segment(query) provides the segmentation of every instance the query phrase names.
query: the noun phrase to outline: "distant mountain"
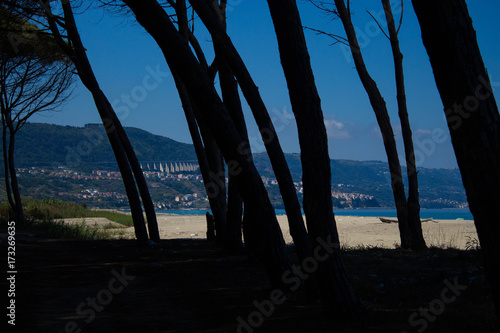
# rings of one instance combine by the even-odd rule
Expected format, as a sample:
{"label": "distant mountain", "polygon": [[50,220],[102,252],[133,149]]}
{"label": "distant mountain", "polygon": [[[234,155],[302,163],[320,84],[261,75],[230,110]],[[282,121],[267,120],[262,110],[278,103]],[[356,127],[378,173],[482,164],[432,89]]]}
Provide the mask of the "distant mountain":
{"label": "distant mountain", "polygon": [[[33,123],[27,123],[20,131],[16,138],[16,166],[20,168],[33,166],[50,167],[61,165],[77,170],[87,171],[98,167],[117,168],[113,153],[103,126],[95,124],[88,124],[83,127],[62,126],[49,124]],[[192,145],[178,142],[168,138],[152,134],[141,129],[126,127],[125,130],[133,146],[139,161],[179,161],[196,160],[196,156]]]}
{"label": "distant mountain", "polygon": [[[105,132],[102,125],[90,124],[80,127],[64,126],[35,123],[27,123],[16,137],[16,166],[19,168],[35,166],[42,167],[51,167],[64,166],[79,171],[89,171],[95,169],[118,169]],[[331,160],[332,176],[332,190],[344,193],[357,193],[372,196],[383,206],[390,207],[394,205],[390,182],[388,163],[377,161]],[[422,206],[430,208],[457,207],[467,203],[459,169],[429,169],[419,168],[420,193]],[[165,137],[159,136],[137,128],[127,127],[125,129],[140,161],[194,161],[196,157],[193,145],[179,142]],[[269,159],[264,152],[254,156],[255,165],[263,177],[275,178]],[[301,182],[302,172],[299,154],[285,154],[294,182]]]}
{"label": "distant mountain", "polygon": [[[383,207],[392,207],[394,203],[388,164],[380,161],[331,160],[332,182],[332,191],[348,193],[359,193],[374,196]],[[466,204],[466,197],[462,182],[461,175],[458,169],[436,169],[418,168],[421,205],[427,208],[435,208],[456,207]],[[294,182],[300,182],[302,175],[300,154],[285,154]],[[254,155],[255,164],[262,176],[274,177],[269,159],[265,153]],[[407,180],[405,167],[403,167],[403,176],[405,185]]]}

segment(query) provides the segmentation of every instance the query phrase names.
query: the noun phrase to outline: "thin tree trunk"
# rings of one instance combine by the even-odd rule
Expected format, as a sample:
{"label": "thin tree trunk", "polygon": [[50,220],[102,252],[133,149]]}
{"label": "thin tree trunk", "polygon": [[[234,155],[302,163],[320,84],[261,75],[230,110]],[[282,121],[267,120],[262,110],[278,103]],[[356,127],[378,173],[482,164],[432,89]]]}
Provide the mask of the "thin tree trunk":
{"label": "thin tree trunk", "polygon": [[136,235],[139,245],[146,245],[148,241],[148,236],[145,224],[141,203],[131,168],[122,143],[115,126],[112,115],[110,113],[110,104],[104,94],[100,89],[89,62],[77,30],[70,4],[62,2],[66,23],[66,27],[69,39],[73,42],[74,50],[75,54],[70,55],[77,69],[82,82],[91,93],[93,97],[106,131],[109,140],[117,161],[122,177],[126,191],[130,206]]}
{"label": "thin tree trunk", "polygon": [[208,160],[206,151],[203,144],[198,127],[190,98],[186,90],[185,86],[182,82],[178,74],[172,71],[172,73],[181,101],[193,143],[200,167],[205,189],[214,218],[215,221],[220,221],[224,219],[224,215],[225,213],[224,208],[220,203],[219,197],[217,194],[220,189],[213,179]]}
{"label": "thin tree trunk", "polygon": [[287,253],[284,240],[266,190],[254,165],[249,158],[249,154],[241,152],[238,148],[243,142],[216,91],[210,79],[173,25],[168,15],[155,0],[125,0],[124,1],[134,13],[138,22],[147,30],[156,41],[162,51],[169,66],[177,72],[186,86],[187,91],[199,109],[224,156],[228,165],[229,174],[234,175],[244,200],[254,212],[258,218],[254,219],[255,229],[259,231],[259,237],[254,237],[251,241],[255,247],[257,256],[263,263],[272,284],[285,290],[289,288],[282,279],[283,274],[292,270],[292,263]]}
{"label": "thin tree trunk", "polygon": [[142,201],[147,220],[147,225],[149,233],[149,238],[153,241],[158,242],[160,241],[160,237],[156,215],[153,203],[143,171],[128,137],[111,105],[107,101],[110,114],[113,120],[114,125],[125,151],[128,161],[133,172]]}
{"label": "thin tree trunk", "polygon": [[14,213],[15,206],[10,185],[9,169],[8,156],[7,132],[7,128],[6,124],[3,123],[3,128],[2,139],[3,149],[4,167],[6,192],[8,201],[11,208]]}
{"label": "thin tree trunk", "polygon": [[359,314],[360,306],[349,282],[341,254],[332,203],[330,159],[328,149],[328,141],[320,99],[315,83],[299,13],[295,0],[268,0],[269,6],[277,37],[281,62],[287,82],[293,111],[296,119],[301,150],[301,160],[303,169],[304,207],[308,229],[309,237],[314,248],[318,248],[323,241],[328,240],[336,245],[326,260],[318,262],[318,271],[316,275],[324,305],[336,319],[352,318]]}
{"label": "thin tree trunk", "polygon": [[439,1],[423,0],[412,0],[422,32],[422,38],[431,62],[436,83],[443,103],[456,157],[479,238],[487,274],[493,294],[498,322],[500,323],[500,291],[497,269],[500,258],[500,247],[498,243],[500,235],[500,116],[489,78],[482,59],[473,25],[464,0],[443,0]]}
{"label": "thin tree trunk", "polygon": [[[238,85],[234,78],[233,74],[224,57],[218,57],[219,77],[223,101],[237,129],[245,143],[249,143],[248,135],[241,105],[241,102],[239,98]],[[229,251],[234,252],[240,252],[242,249],[242,209],[243,201],[236,184],[234,180],[234,176],[229,176],[228,185],[226,231],[226,243]],[[217,47],[216,52],[217,55]]]}
{"label": "thin tree trunk", "polygon": [[10,182],[11,188],[14,204],[14,210],[16,221],[17,226],[22,227],[26,224],[21,198],[15,166],[14,161],[15,139],[15,131],[13,128],[9,128],[9,132],[10,136],[9,138],[8,157],[8,164],[10,176]]}
{"label": "thin tree trunk", "polygon": [[[216,234],[216,242],[219,247],[224,247],[227,228],[227,223],[226,219],[227,215],[226,192],[225,169],[223,155],[218,144],[211,133],[206,121],[203,116],[202,112],[194,102],[190,102],[192,107],[198,124],[203,141],[210,171],[210,176],[212,180],[210,193],[206,193],[216,201],[219,208],[219,214],[214,215]],[[191,100],[194,100],[192,96],[190,96]],[[207,106],[201,106],[204,108]]]}
{"label": "thin tree trunk", "polygon": [[[171,70],[184,110],[186,118],[197,156],[199,161],[205,188],[213,214],[215,223],[215,228],[217,233],[215,238],[217,245],[222,247],[225,245],[226,225],[227,218],[226,213],[226,200],[225,177],[224,164],[222,155],[207,127],[200,113],[197,109],[187,91],[179,75],[173,70]],[[174,5],[173,1],[169,1],[170,5],[175,6],[179,33],[187,46],[190,40],[197,55],[199,61],[204,71],[208,73],[208,65],[204,54],[195,37],[191,34],[189,30],[186,4],[185,0],[177,0]],[[203,149],[203,152],[196,150]]]}
{"label": "thin tree trunk", "polygon": [[403,61],[403,56],[400,50],[398,36],[391,7],[389,0],[382,0],[388,26],[389,35],[394,59],[397,91],[397,98],[399,114],[402,130],[407,168],[408,185],[409,191],[407,202],[408,218],[408,224],[411,240],[411,248],[416,251],[421,252],[427,248],[425,241],[423,237],[420,215],[419,190],[418,185],[418,175],[416,166],[414,148],[411,128],[408,115],[404,78]]}
{"label": "thin tree trunk", "polygon": [[[290,232],[295,244],[298,256],[301,261],[312,256],[311,246],[307,234],[302,216],[301,208],[297,197],[296,190],[285,157],[281,148],[277,134],[257,87],[253,81],[243,61],[236,50],[230,39],[225,32],[224,27],[204,0],[190,0],[191,4],[211,34],[214,42],[220,47],[220,51],[225,55],[248,103],[251,109],[260,131],[277,180],[284,203],[290,229]],[[245,144],[239,148],[243,151],[249,151],[249,146]],[[245,211],[247,211],[247,206],[245,200]]]}
{"label": "thin tree trunk", "polygon": [[[219,72],[220,85],[223,101],[235,125],[243,140],[248,144],[249,142],[247,129],[239,95],[238,84],[230,67],[225,57],[219,49],[219,46],[215,44],[214,46]],[[227,248],[230,252],[237,253],[241,252],[243,248],[242,239],[242,227],[243,201],[233,176],[230,176],[228,180],[226,231],[226,244]],[[218,1],[214,0],[212,5],[219,15],[222,24],[226,27],[225,14],[225,6],[219,9]]]}
{"label": "thin tree trunk", "polygon": [[375,113],[379,127],[381,131],[388,160],[391,177],[391,184],[395,201],[402,248],[411,248],[411,237],[408,222],[408,213],[403,180],[394,134],[385,102],[375,82],[369,74],[365,64],[350,15],[345,5],[344,0],[335,0],[336,7],[343,24],[350,46],[351,51],[359,77],[369,97],[370,102]]}

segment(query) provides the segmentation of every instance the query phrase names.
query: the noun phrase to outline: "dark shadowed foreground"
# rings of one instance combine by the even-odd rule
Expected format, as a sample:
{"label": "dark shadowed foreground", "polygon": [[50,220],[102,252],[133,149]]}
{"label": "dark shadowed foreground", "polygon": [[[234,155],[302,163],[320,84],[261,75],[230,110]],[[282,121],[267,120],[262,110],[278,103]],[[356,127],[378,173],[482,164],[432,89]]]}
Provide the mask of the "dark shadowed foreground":
{"label": "dark shadowed foreground", "polygon": [[[418,332],[494,332],[493,306],[478,251],[466,251],[433,249],[425,255],[421,256],[398,250],[367,249],[345,251],[345,262],[354,287],[365,307],[372,311],[373,322],[366,327],[333,322],[325,315],[319,302],[307,301],[297,297],[282,304],[271,307],[269,284],[261,265],[242,256],[228,256],[203,240],[164,240],[154,249],[138,249],[135,241],[125,240],[93,241],[75,241],[51,239],[46,235],[18,231],[16,253],[18,273],[16,285],[17,327],[25,332],[238,332],[262,332]],[[2,254],[6,253],[6,245],[2,238]]]}

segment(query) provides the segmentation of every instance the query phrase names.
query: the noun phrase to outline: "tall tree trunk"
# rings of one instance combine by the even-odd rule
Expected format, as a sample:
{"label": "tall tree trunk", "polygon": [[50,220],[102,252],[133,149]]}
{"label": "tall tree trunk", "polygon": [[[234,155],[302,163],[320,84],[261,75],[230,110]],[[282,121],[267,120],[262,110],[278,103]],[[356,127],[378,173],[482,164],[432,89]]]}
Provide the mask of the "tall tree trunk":
{"label": "tall tree trunk", "polygon": [[473,215],[496,308],[497,319],[500,323],[500,291],[498,274],[496,270],[500,259],[500,247],[498,243],[500,235],[500,116],[488,75],[481,56],[471,18],[470,18],[465,0],[412,0],[422,32],[422,38],[431,62],[436,83],[443,103],[455,153],[461,173],[471,212]]}
{"label": "tall tree trunk", "polygon": [[403,56],[400,50],[397,30],[395,24],[391,6],[389,0],[382,0],[383,7],[385,12],[395,67],[395,71],[397,91],[397,100],[405,151],[405,155],[407,167],[408,186],[409,192],[407,201],[408,219],[408,226],[411,239],[412,249],[419,252],[425,250],[427,247],[423,236],[420,215],[419,190],[418,185],[418,175],[416,166],[414,148],[411,128],[408,115],[404,78],[403,61]]}
{"label": "tall tree trunk", "polygon": [[[211,133],[206,121],[203,116],[201,111],[195,103],[191,102],[204,144],[206,154],[210,171],[210,176],[212,180],[210,193],[206,193],[217,201],[220,214],[214,215],[216,234],[216,242],[219,247],[224,247],[227,228],[227,223],[226,219],[227,215],[226,190],[225,169],[223,155],[219,146],[214,137]],[[192,96],[189,97],[193,100]],[[207,106],[201,106],[204,108]]]}
{"label": "tall tree trunk", "polygon": [[[238,85],[234,78],[233,74],[224,57],[220,56],[217,61],[219,69],[219,77],[223,101],[235,125],[243,140],[248,144],[249,140],[238,90]],[[228,183],[227,209],[226,230],[226,242],[228,249],[232,252],[240,252],[242,248],[242,236],[241,232],[242,224],[242,207],[243,201],[236,184],[234,180],[234,176],[230,176]],[[216,54],[218,53],[216,47]]]}
{"label": "tall tree trunk", "polygon": [[[206,192],[212,211],[214,218],[216,233],[216,245],[223,247],[225,243],[227,228],[225,174],[223,157],[213,137],[210,133],[200,113],[193,102],[186,89],[179,75],[171,68],[185,114],[186,118],[197,156],[199,161]],[[185,0],[179,0],[174,3],[169,0],[170,5],[175,5],[179,33],[187,46],[190,40],[197,55],[199,61],[203,69],[208,73],[208,65],[204,53],[189,29],[188,24],[187,9]],[[205,151],[198,151],[202,149]]]}
{"label": "tall tree trunk", "polygon": [[[278,183],[285,207],[291,234],[294,241],[299,258],[301,261],[312,256],[311,245],[309,241],[302,216],[301,208],[297,197],[296,190],[285,157],[281,148],[277,134],[257,87],[253,81],[243,61],[225,31],[223,26],[220,21],[207,4],[205,0],[190,0],[191,4],[211,34],[214,43],[220,47],[220,51],[224,54],[232,70],[251,109],[260,131]],[[245,144],[239,148],[243,151],[249,151],[249,146]],[[247,211],[247,204],[245,200],[245,211]]]}
{"label": "tall tree trunk", "polygon": [[335,0],[335,4],[339,15],[342,21],[350,46],[351,51],[359,77],[369,97],[370,102],[375,113],[379,127],[381,131],[388,160],[391,177],[391,184],[395,201],[402,248],[412,248],[411,237],[408,222],[408,213],[403,180],[394,134],[385,102],[375,82],[369,74],[364,61],[351,18],[350,14],[346,8],[344,0]]}
{"label": "tall tree trunk", "polygon": [[156,242],[160,241],[160,237],[156,215],[153,202],[149,191],[145,177],[132,145],[130,142],[128,137],[111,105],[107,102],[109,111],[113,121],[113,125],[114,125],[124,149],[129,163],[135,178],[135,179],[142,201],[147,220],[147,225],[150,239]]}
{"label": "tall tree trunk", "polygon": [[262,181],[248,153],[238,149],[243,142],[233,122],[218,95],[210,79],[173,25],[168,15],[155,0],[123,0],[134,13],[137,20],[155,40],[162,51],[169,66],[177,72],[183,81],[190,96],[198,107],[226,160],[229,174],[234,175],[244,200],[256,216],[253,222],[259,233],[258,237],[253,237],[250,241],[256,250],[257,256],[263,263],[272,284],[285,290],[290,288],[281,277],[287,272],[292,272],[292,263],[287,253],[284,240],[266,190]]}
{"label": "tall tree trunk", "polygon": [[100,116],[106,130],[107,135],[116,158],[122,177],[130,206],[136,235],[139,245],[146,245],[148,241],[148,236],[145,224],[141,203],[130,165],[128,160],[121,140],[116,129],[110,110],[111,106],[105,95],[101,90],[88,60],[75,23],[70,3],[62,2],[64,12],[66,27],[69,39],[73,42],[74,54],[69,55],[72,60],[75,64],[82,82],[91,93],[93,97]]}
{"label": "tall tree trunk", "polygon": [[281,62],[287,82],[293,111],[296,119],[301,150],[301,159],[303,170],[304,208],[308,229],[309,237],[313,247],[318,248],[322,241],[328,240],[336,245],[326,260],[318,262],[318,271],[316,275],[325,307],[337,318],[355,317],[359,312],[359,303],[355,296],[348,278],[341,254],[332,203],[330,159],[328,151],[328,141],[320,99],[315,83],[300,16],[295,0],[268,0],[269,6],[277,37]]}
{"label": "tall tree trunk", "polygon": [[21,198],[18,182],[14,161],[15,139],[15,131],[12,124],[10,124],[9,133],[8,161],[8,168],[10,169],[5,171],[10,173],[10,182],[13,199],[14,203],[14,208],[13,206],[17,226],[22,227],[26,224]]}
{"label": "tall tree trunk", "polygon": [[227,214],[226,239],[225,241],[227,250],[231,253],[242,253],[243,249],[242,236],[243,199],[240,193],[234,176],[230,176],[228,180],[227,207]]}
{"label": "tall tree trunk", "polygon": [[[8,129],[6,125],[6,119],[3,119],[2,126],[3,126],[2,139],[3,152],[4,166],[4,172],[5,176],[4,176],[7,198],[10,206],[13,212],[15,211],[15,205],[12,194],[10,183],[9,169],[8,156],[8,146],[7,131]],[[2,119],[3,117],[3,108],[2,110]]]}
{"label": "tall tree trunk", "polygon": [[[245,142],[249,144],[248,134],[243,112],[238,88],[238,84],[224,54],[219,50],[219,46],[215,44],[214,46],[219,72],[220,87],[223,101],[238,131]],[[228,180],[226,232],[226,246],[229,251],[235,253],[241,252],[243,247],[242,240],[242,227],[243,201],[233,176],[230,176]],[[212,6],[220,18],[222,24],[226,27],[225,14],[225,5],[219,6],[218,1],[214,0]]]}
{"label": "tall tree trunk", "polygon": [[213,173],[211,171],[207,156],[207,152],[204,147],[198,127],[191,100],[185,86],[176,72],[172,71],[174,79],[181,101],[193,143],[200,167],[205,189],[214,218],[215,221],[223,221],[226,213],[225,208],[221,203],[220,196],[218,195],[220,188],[212,177]]}

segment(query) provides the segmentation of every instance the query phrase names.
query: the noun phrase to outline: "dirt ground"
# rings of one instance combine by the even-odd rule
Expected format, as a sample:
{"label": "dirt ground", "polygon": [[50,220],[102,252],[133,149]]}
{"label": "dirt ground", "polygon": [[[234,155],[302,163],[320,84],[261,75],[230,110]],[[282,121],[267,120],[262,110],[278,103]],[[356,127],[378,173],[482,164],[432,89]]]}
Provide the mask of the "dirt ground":
{"label": "dirt ground", "polygon": [[[324,311],[319,301],[305,299],[300,295],[295,295],[281,304],[271,303],[271,288],[261,265],[256,259],[243,256],[230,256],[203,239],[202,218],[190,224],[167,216],[164,222],[160,217],[160,228],[167,227],[171,237],[151,248],[138,248],[134,240],[79,241],[58,239],[32,229],[17,231],[16,243],[16,328],[13,332],[228,332],[478,332],[495,332],[494,310],[479,251],[433,249],[422,256],[396,249],[370,248],[344,251],[344,261],[355,292],[366,312],[365,319],[352,322],[333,321],[333,313]],[[360,240],[355,232],[366,232],[363,222],[349,226],[353,221],[338,221],[340,235],[349,228],[352,234],[341,237]],[[381,239],[380,230],[397,231],[397,225],[385,224],[368,219],[366,223],[376,239]],[[6,262],[6,227],[1,227],[0,232],[3,258]],[[425,224],[424,228],[434,228],[441,223]],[[459,221],[463,227],[470,227],[467,222]],[[198,232],[193,225],[201,224]],[[292,246],[289,253],[295,258]],[[442,226],[438,230],[449,230]]]}

